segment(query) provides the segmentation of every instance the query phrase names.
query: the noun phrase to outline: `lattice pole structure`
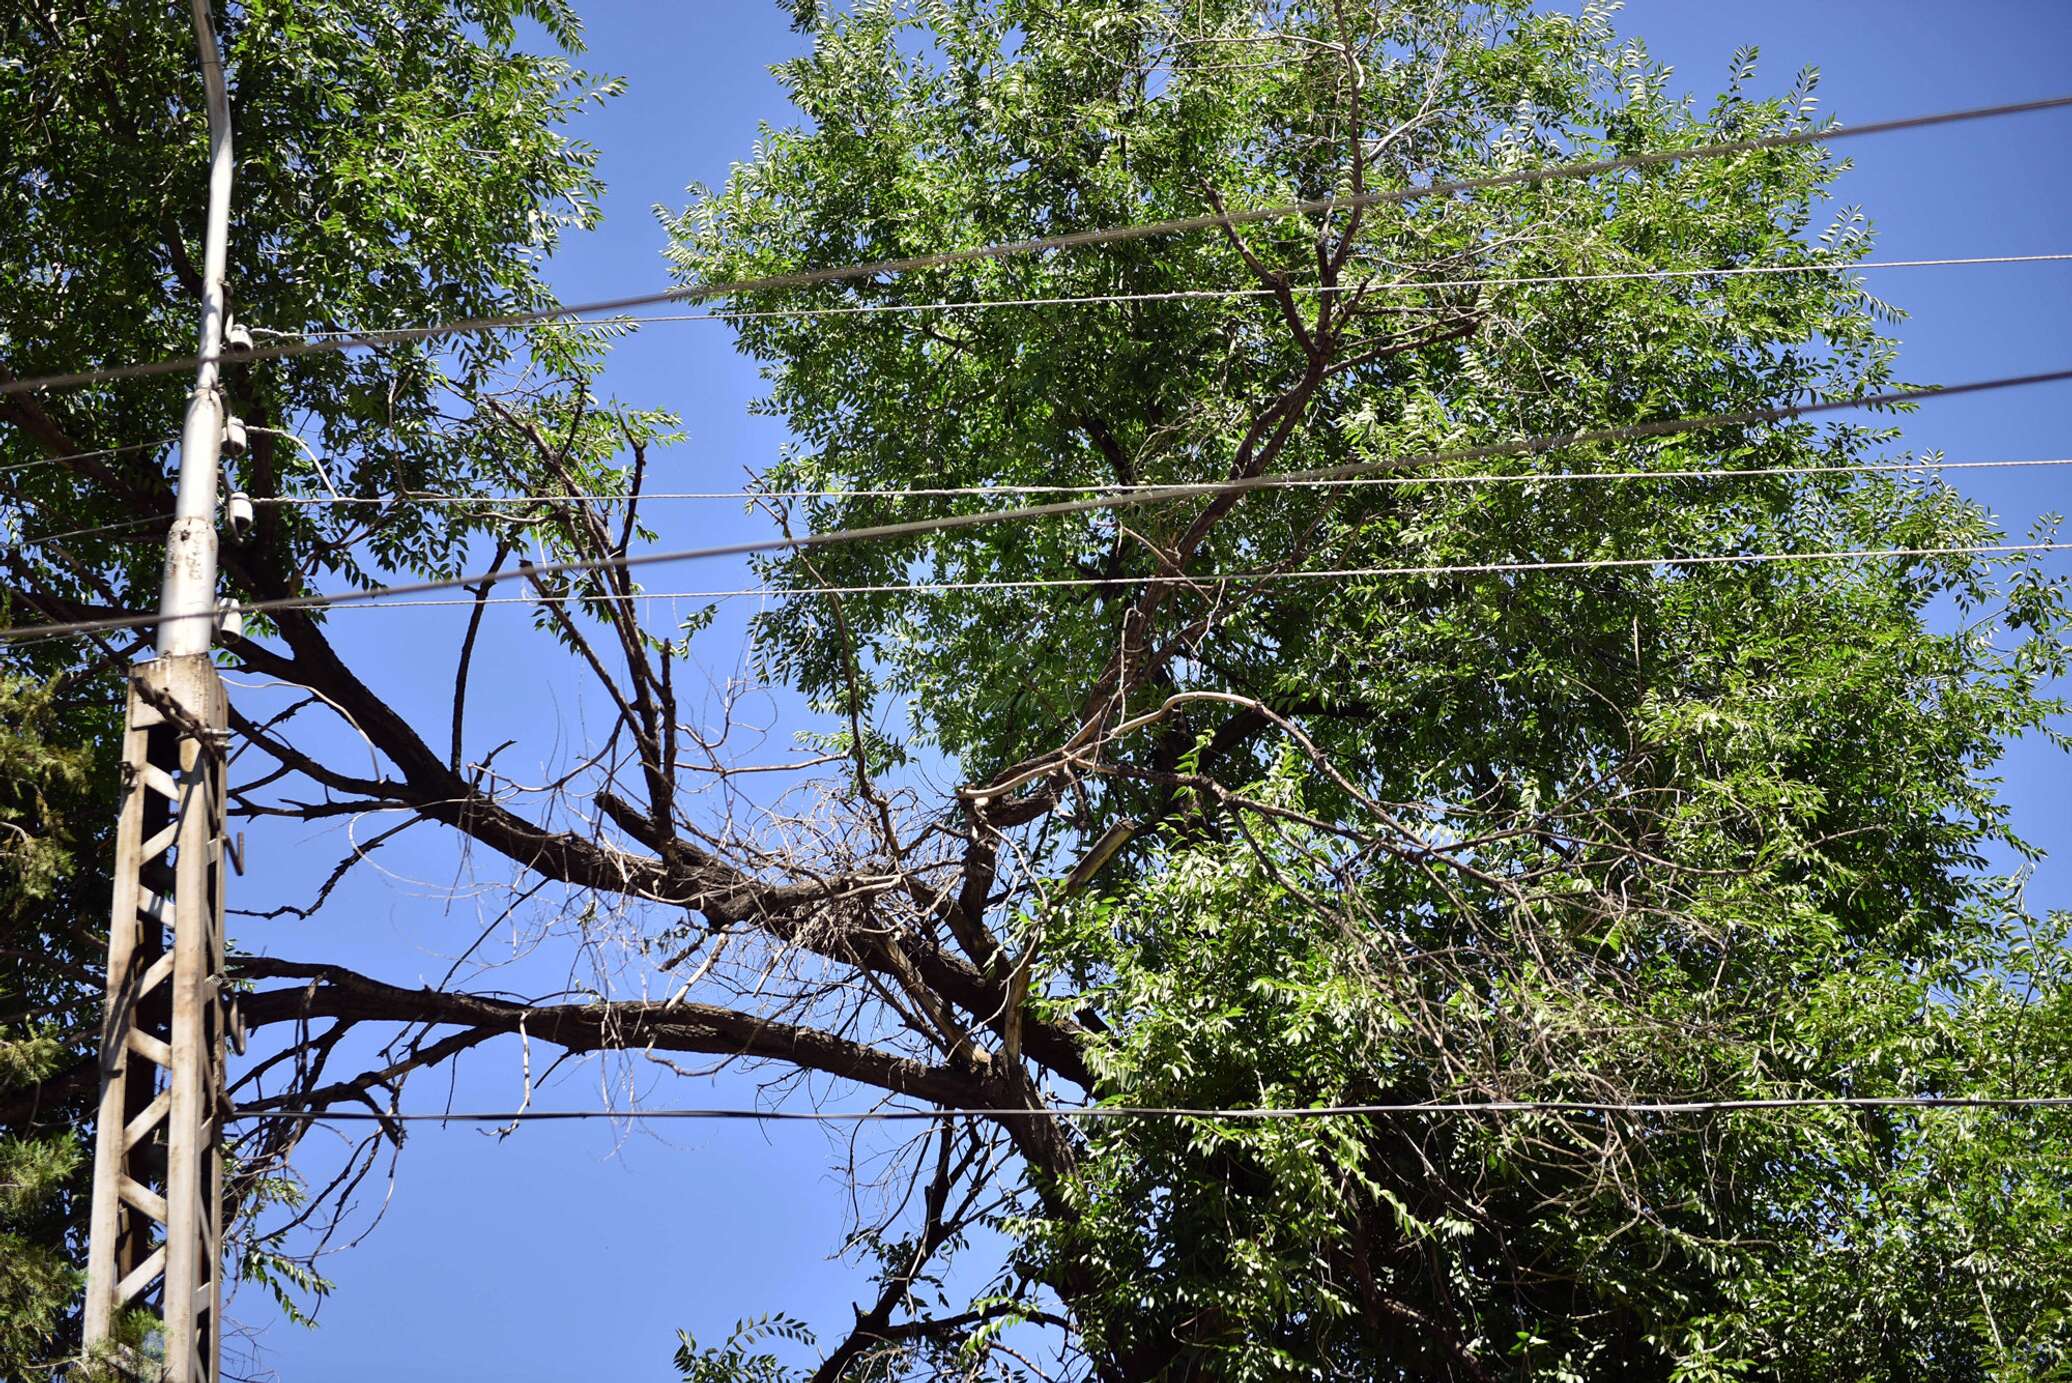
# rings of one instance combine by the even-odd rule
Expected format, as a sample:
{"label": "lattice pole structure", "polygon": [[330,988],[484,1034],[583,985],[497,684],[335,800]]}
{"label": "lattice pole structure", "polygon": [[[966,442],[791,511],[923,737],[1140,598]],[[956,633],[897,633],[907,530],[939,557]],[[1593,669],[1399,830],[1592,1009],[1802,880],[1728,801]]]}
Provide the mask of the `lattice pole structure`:
{"label": "lattice pole structure", "polygon": [[221,1120],[228,993],[222,928],[225,693],[209,657],[218,622],[216,518],[219,470],[226,442],[244,434],[226,412],[219,362],[228,336],[227,241],[234,164],[229,94],[208,0],[190,0],[210,128],[209,198],[204,232],[199,362],[184,424],[174,515],[167,543],[155,661],[134,668],[130,687],[103,1030],[84,1336],[90,1350],[109,1346],[126,1311],[155,1306],[162,1322],[163,1370],[133,1358],[114,1362],[172,1383],[215,1383],[219,1373],[222,1227]]}
{"label": "lattice pole structure", "polygon": [[109,983],[101,1050],[102,1094],[98,1120],[85,1325],[88,1341],[107,1341],[125,1311],[155,1305],[163,1323],[163,1377],[170,1383],[214,1383],[218,1376],[222,1208],[221,1125],[224,1053],[231,996],[225,979],[223,927],[225,697],[220,679],[206,654],[164,658],[136,668],[129,701],[110,937]]}

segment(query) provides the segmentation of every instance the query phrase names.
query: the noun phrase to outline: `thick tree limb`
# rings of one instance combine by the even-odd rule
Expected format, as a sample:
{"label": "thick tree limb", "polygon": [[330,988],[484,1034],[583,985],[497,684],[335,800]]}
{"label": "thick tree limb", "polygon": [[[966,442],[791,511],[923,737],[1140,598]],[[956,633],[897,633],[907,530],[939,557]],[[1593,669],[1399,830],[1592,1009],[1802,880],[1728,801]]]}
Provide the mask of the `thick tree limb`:
{"label": "thick tree limb", "polygon": [[470,994],[398,987],[337,966],[240,956],[233,962],[240,978],[303,980],[293,987],[262,990],[242,996],[239,1002],[248,1027],[317,1018],[459,1026],[489,1034],[516,1034],[578,1052],[652,1049],[779,1061],[886,1091],[956,1107],[986,1107],[1000,1095],[994,1083],[966,1069],[931,1066],[817,1029],[701,1003],[628,1001],[534,1005]]}

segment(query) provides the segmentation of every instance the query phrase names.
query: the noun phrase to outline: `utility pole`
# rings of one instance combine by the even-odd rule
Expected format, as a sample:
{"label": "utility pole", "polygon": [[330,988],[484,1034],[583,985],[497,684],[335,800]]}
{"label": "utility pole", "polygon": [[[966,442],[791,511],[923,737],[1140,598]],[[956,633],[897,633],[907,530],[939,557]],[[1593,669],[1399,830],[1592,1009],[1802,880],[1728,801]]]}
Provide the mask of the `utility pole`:
{"label": "utility pole", "polygon": [[223,1067],[229,1003],[222,930],[225,695],[209,656],[216,629],[217,486],[227,422],[218,363],[228,329],[225,274],[233,157],[228,92],[207,0],[190,0],[207,95],[210,157],[199,367],[184,421],[176,509],[165,562],[155,660],[134,668],[129,693],[103,1028],[84,1331],[89,1347],[108,1343],[125,1312],[156,1302],[163,1324],[165,1383],[216,1383],[220,1360]]}

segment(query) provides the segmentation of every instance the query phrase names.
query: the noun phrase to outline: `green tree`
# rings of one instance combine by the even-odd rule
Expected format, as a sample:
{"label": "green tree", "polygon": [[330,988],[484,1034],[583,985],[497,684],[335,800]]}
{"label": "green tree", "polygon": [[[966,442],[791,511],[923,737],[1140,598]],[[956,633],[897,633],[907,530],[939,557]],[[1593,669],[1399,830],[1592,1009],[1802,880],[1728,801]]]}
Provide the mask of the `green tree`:
{"label": "green tree", "polygon": [[[66,1356],[75,1342],[77,1292],[81,1284],[73,1249],[83,1225],[87,1151],[77,1131],[90,1113],[95,1092],[90,1052],[99,1021],[96,930],[106,924],[106,874],[92,866],[109,834],[101,809],[112,794],[104,760],[93,753],[93,727],[107,720],[105,709],[70,698],[62,685],[46,687],[0,678],[0,941],[7,963],[0,971],[0,1378],[30,1378],[35,1369]],[[86,745],[66,740],[88,730]]]}
{"label": "green tree", "polygon": [[[1421,1101],[2063,1091],[2063,927],[2028,916],[2000,861],[2023,859],[1990,775],[2007,743],[2048,729],[2066,650],[2063,587],[2022,557],[1301,579],[1302,571],[1979,543],[1999,538],[1984,513],[1931,476],[1737,474],[1889,457],[1897,430],[1856,421],[1729,428],[1497,464],[1509,481],[1457,483],[1480,466],[1411,467],[1426,482],[1296,489],[839,548],[766,564],[772,581],[867,591],[785,603],[758,625],[764,656],[831,709],[880,696],[909,714],[871,753],[949,755],[973,839],[1017,840],[1016,945],[1043,1014],[1094,1029],[1078,1041],[1099,1096],[1123,1104],[1201,1108]],[[1862,215],[1819,207],[1844,164],[1817,145],[1536,184],[742,298],[738,334],[800,446],[771,489],[1124,485],[1238,478],[1891,388],[1895,319],[1846,268],[1871,245]],[[1094,1125],[1014,1226],[1017,1271],[1062,1291],[1095,1372],[1112,1377],[2035,1377],[2065,1368],[2067,1183],[2062,1113],[1621,1115],[1581,1113],[1284,1123],[1142,1120]],[[1752,51],[1709,110],[1676,101],[1640,44],[1615,41],[1601,4],[1564,16],[1512,4],[939,3],[803,9],[815,51],[778,71],[806,124],[765,134],[753,160],[670,222],[687,285],[1815,128],[1812,72],[1777,99],[1754,96]],[[881,524],[917,510],[876,494],[811,501],[812,528]],[[1073,859],[1118,828],[1133,839],[1095,890],[1072,897]],[[1517,483],[1535,470],[1700,472],[1610,484]],[[1117,296],[1133,301],[962,312],[909,304]],[[949,595],[899,587],[1031,579],[1067,584]],[[1733,276],[1706,270],[1796,264],[1821,272]]]}
{"label": "green tree", "polygon": [[[417,724],[382,697],[383,663],[296,611],[226,648],[351,723],[350,758],[291,715],[234,724],[263,764],[235,805],[262,827],[377,812],[512,865],[511,907],[595,978],[563,1000],[407,987],[314,959],[244,958],[246,1021],[295,1055],[244,1072],[247,1103],[388,1108],[410,1074],[510,1040],[621,1060],[749,1062],[807,1093],[990,1111],[870,1147],[885,1174],[847,1237],[873,1282],[816,1364],[797,1322],[679,1353],[691,1376],[1201,1378],[2043,1378],[2066,1370],[2067,1116],[2005,1109],[1059,1122],[1039,1113],[1056,1100],[1206,1108],[1441,1101],[2046,1094],[2071,1089],[2062,926],[2028,914],[1994,764],[2020,736],[2050,737],[2069,633],[2062,585],[2021,554],[1752,565],[1683,563],[1315,578],[1305,572],[1991,543],[1993,521],[1932,475],[1833,470],[1902,454],[1895,419],[1860,416],[1565,448],[1551,455],[818,550],[764,567],[787,594],[754,627],[760,667],[825,718],[805,754],[743,764],[734,686],[692,702],[700,621],[658,630],[623,572],[542,588],[534,619],[593,684],[608,729],[544,786],[510,779],[464,713],[478,611],[457,626],[452,724]],[[1893,312],[1846,269],[1871,243],[1861,215],[1823,207],[1842,161],[1813,144],[736,298],[737,329],[797,446],[763,477],[769,506],[794,530],[944,513],[961,500],[899,491],[1214,480],[1872,392],[1894,381]],[[1761,98],[1746,54],[1711,107],[1688,105],[1600,7],[1224,0],[801,0],[811,52],[779,69],[802,124],[769,132],[724,187],[663,218],[685,285],[1817,127],[1810,79]],[[515,9],[334,0],[227,13],[247,188],[232,257],[241,311],[276,331],[364,329],[547,302],[536,260],[595,206],[588,153],[562,133],[584,79],[516,45]],[[242,365],[236,408],[321,441],[322,471],[263,431],[236,475],[259,498],[355,497],[360,505],[276,506],[225,571],[235,593],[262,597],[521,557],[628,554],[661,418],[603,406],[589,387],[607,328]],[[111,5],[68,25],[13,18],[0,109],[36,138],[0,216],[0,360],[16,375],[179,351],[193,310],[181,269],[201,202],[197,83],[178,24]],[[10,463],[129,444],[171,431],[178,391],[131,384],[1,401]],[[21,611],[52,619],[149,600],[150,547],[103,535],[11,563]],[[147,456],[9,471],[14,510],[47,527],[165,513],[163,463]],[[411,503],[426,490],[629,497],[524,506]],[[277,1173],[300,1126],[258,1124],[245,1165]],[[957,311],[947,300],[1128,299]],[[1528,481],[1552,469],[1642,478]],[[181,140],[141,138],[165,107]]]}
{"label": "green tree", "polygon": [[[596,219],[595,151],[567,135],[566,121],[617,88],[572,66],[580,26],[560,0],[323,0],[219,5],[215,18],[233,91],[236,156],[231,257],[234,312],[258,333],[386,326],[547,306],[540,265],[565,231]],[[195,37],[185,6],[0,4],[0,115],[11,127],[0,170],[0,379],[191,352],[197,318],[208,132]],[[512,441],[543,416],[565,417],[614,446],[646,437],[655,420],[598,404],[584,388],[599,359],[597,338],[547,328],[522,335],[309,359],[290,369],[229,368],[228,406],[249,427],[250,449],[225,463],[225,482],[257,501],[256,532],[222,550],[226,595],[280,595],[397,572],[452,573],[477,542],[493,551],[534,542],[529,514],[393,503],[399,493],[540,487],[539,477],[511,474]],[[0,1310],[1,1376],[64,1334],[84,1247],[73,1202],[90,1130],[107,902],[102,872],[113,818],[125,668],[150,642],[139,637],[6,644],[0,656],[9,689],[0,716],[8,827],[1,1080],[6,1182],[8,1304]],[[0,556],[9,628],[155,605],[186,382],[170,379],[0,396]],[[317,620],[254,629],[275,639],[251,661],[304,683],[292,650],[339,670]],[[279,1175],[293,1132],[282,1128],[242,1145],[243,1186],[263,1201],[292,1193]],[[318,1287],[318,1278],[250,1242],[241,1265],[263,1281]],[[563,474],[591,468],[595,447],[566,449]],[[547,40],[544,56],[518,42],[521,23]],[[516,388],[507,367],[521,358],[531,374]],[[365,503],[281,504],[301,495]]]}

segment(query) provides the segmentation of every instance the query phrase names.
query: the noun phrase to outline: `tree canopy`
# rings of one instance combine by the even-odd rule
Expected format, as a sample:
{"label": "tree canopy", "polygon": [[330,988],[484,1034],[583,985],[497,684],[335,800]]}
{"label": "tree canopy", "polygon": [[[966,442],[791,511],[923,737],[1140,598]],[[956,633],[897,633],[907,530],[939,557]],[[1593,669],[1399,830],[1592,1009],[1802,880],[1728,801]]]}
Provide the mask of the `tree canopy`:
{"label": "tree canopy", "polygon": [[[2067,593],[2031,553],[1965,554],[2001,532],[1935,472],[1849,469],[1908,455],[1895,415],[1732,425],[1471,462],[1428,458],[1492,442],[1865,396],[1896,382],[1895,311],[1849,270],[1873,243],[1865,216],[1829,200],[1845,161],[1815,142],[738,296],[726,308],[795,443],[757,486],[786,532],[865,526],[1070,490],[1233,479],[1392,459],[1400,471],[792,553],[761,566],[778,599],[752,629],[759,670],[822,717],[812,754],[755,764],[680,691],[713,636],[645,618],[623,569],[536,587],[541,634],[592,675],[612,726],[546,787],[501,777],[464,717],[474,622],[458,636],[452,734],[407,722],[307,611],[226,642],[232,660],[317,694],[380,758],[315,758],[289,718],[235,726],[277,768],[239,787],[238,810],[262,822],[401,812],[516,867],[511,906],[561,909],[574,945],[623,947],[626,971],[567,1003],[402,987],[313,958],[244,958],[249,1023],[311,1033],[300,1060],[261,1062],[240,1094],[260,1107],[394,1106],[406,1078],[512,1033],[573,1053],[693,1053],[760,1066],[798,1090],[970,1111],[886,1150],[889,1179],[850,1237],[873,1279],[851,1323],[761,1319],[720,1346],[681,1341],[685,1377],[781,1379],[818,1337],[813,1379],[925,1377],[984,1367],[1020,1379],[2031,1378],[2067,1369],[2069,1116],[2038,1109],[1617,1111],[1651,1101],[2063,1094],[2072,1040],[2062,919],[2031,914],[1996,764],[2017,739],[2057,745]],[[777,69],[800,123],[768,131],[726,184],[661,215],[684,287],[1820,128],[1813,72],[1769,96],[1744,52],[1709,106],[1688,102],[1601,6],[1307,0],[799,0],[811,51]],[[513,47],[513,9],[328,2],[243,9],[232,77],[259,216],[233,242],[239,293],[280,330],[360,329],[545,302],[536,259],[595,205],[588,153],[559,132],[586,79]],[[257,444],[239,475],[258,497],[338,490],[367,504],[277,510],[225,574],[251,596],[535,555],[612,559],[642,542],[637,495],[670,421],[595,398],[601,332],[542,328],[523,341],[312,356],[239,368],[239,406],[323,439],[324,471]],[[195,97],[172,30],[115,9],[34,40],[0,106],[49,100],[46,73],[124,35],[159,59],[85,112],[52,111],[0,227],[0,272],[21,275],[0,355],[14,374],[177,350],[194,151],[93,143],[123,110]],[[170,430],[172,393],[122,388],[6,404],[8,460],[66,455]],[[12,557],[17,618],[52,619],[141,600],[150,546],[98,538],[60,562]],[[18,513],[165,513],[163,468],[147,455],[98,471],[75,461],[5,477]],[[1201,1110],[1537,1100],[1559,1109],[1259,1121],[1211,1114],[1063,1122],[1040,1111],[1078,1102]],[[520,509],[411,503],[430,489],[626,497]],[[66,195],[90,169],[149,211],[122,217]],[[1748,564],[1719,557],[1891,548],[1939,555]],[[285,1123],[240,1150],[269,1169],[296,1149]],[[356,1071],[351,1033],[406,1034]],[[169,226],[140,258],[134,225]]]}

